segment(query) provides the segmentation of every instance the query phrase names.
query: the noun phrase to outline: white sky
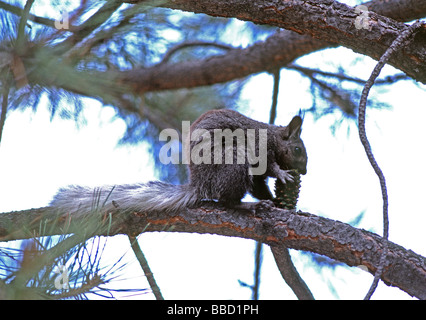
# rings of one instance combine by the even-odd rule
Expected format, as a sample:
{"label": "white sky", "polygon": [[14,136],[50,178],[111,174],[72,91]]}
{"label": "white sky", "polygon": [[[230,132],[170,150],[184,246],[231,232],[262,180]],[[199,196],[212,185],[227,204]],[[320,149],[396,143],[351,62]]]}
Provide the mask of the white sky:
{"label": "white sky", "polygon": [[[122,120],[110,121],[114,114],[112,108],[102,108],[98,102],[88,99],[85,114],[88,124],[77,129],[73,122],[55,119],[50,123],[48,112],[40,108],[37,114],[16,112],[8,114],[0,149],[0,213],[47,205],[58,188],[70,184],[92,185],[115,184],[148,181],[154,178],[152,164],[143,144],[130,147],[117,147],[116,142],[125,130]],[[389,86],[389,90],[379,93],[373,88],[379,100],[392,104],[393,110],[368,110],[367,133],[377,160],[387,179],[389,196],[390,240],[426,257],[426,236],[423,229],[426,224],[426,211],[423,201],[426,190],[426,148],[424,142],[426,138],[426,86],[417,87],[408,81]],[[356,126],[351,123],[349,133],[345,124],[332,136],[329,128],[337,116],[332,115],[315,122],[306,114],[302,135],[309,155],[308,174],[303,177],[299,208],[311,213],[346,222],[352,221],[362,210],[366,211],[360,227],[382,234],[382,205],[378,180],[369,164],[359,140]],[[253,280],[254,254],[255,242],[246,240],[208,235],[158,233],[140,235],[140,243],[163,294],[166,299],[251,299],[251,290],[240,286],[238,280],[251,284]],[[362,299],[371,284],[372,276],[356,268],[337,267],[333,270],[326,268],[319,273],[308,263],[309,259],[298,252],[291,251],[299,271],[317,299],[336,299],[328,285],[333,284],[340,299]],[[298,110],[310,106],[309,83],[295,72],[283,71],[281,78],[277,124],[285,125]],[[272,90],[272,77],[265,73],[253,78],[245,89],[244,95],[249,107],[246,114],[262,121],[268,121]],[[264,259],[260,295],[260,299],[295,299],[294,295],[281,278],[268,248],[264,247]],[[297,62],[327,70],[331,61],[350,61],[356,56],[348,49],[332,49],[302,58]],[[143,288],[148,286],[130,250],[127,258],[131,263],[125,277],[130,280],[124,286],[134,285]],[[118,236],[108,240],[108,257],[114,259],[130,249],[127,238]],[[403,299],[410,297],[403,292],[380,283],[373,299]],[[353,75],[366,79],[375,65],[373,61],[360,61],[350,69]],[[386,66],[382,74],[391,73],[395,70]],[[150,293],[136,298],[154,298]]]}
{"label": "white sky", "polygon": [[[0,151],[0,211],[18,210],[46,205],[59,187],[69,184],[97,185],[126,183],[153,179],[152,167],[145,146],[117,147],[116,142],[125,129],[122,120],[109,121],[113,115],[111,108],[101,108],[99,103],[88,100],[88,109],[84,112],[89,124],[78,129],[71,121],[56,119],[51,123],[47,111],[40,110],[37,114],[16,112],[9,114]],[[393,111],[368,111],[367,132],[377,159],[387,179],[390,201],[390,239],[395,242],[422,255],[426,255],[424,226],[426,210],[422,202],[426,189],[424,182],[426,178],[426,153],[423,142],[426,137],[424,122],[426,115],[426,93],[409,82],[402,82],[392,86],[392,90],[380,95],[381,101],[391,101]],[[347,127],[343,126],[332,137],[329,128],[335,117],[331,115],[314,123],[307,114],[302,134],[309,154],[308,174],[303,177],[299,208],[315,214],[346,222],[356,217],[363,210],[367,210],[360,227],[382,233],[382,219],[380,191],[378,181],[367,160],[358,138],[358,132],[353,124],[347,137]],[[252,284],[254,241],[206,235],[181,235],[166,233],[142,234],[140,242],[165,297],[171,299],[250,299],[251,291],[238,285],[238,279]],[[302,275],[318,299],[336,298],[327,287],[332,283],[341,299],[357,299],[363,297],[372,280],[370,275],[355,268],[323,269],[321,276],[307,263],[308,259],[297,252],[292,253]],[[286,124],[292,115],[307,104],[306,81],[295,73],[287,71],[282,74],[277,124]],[[260,120],[267,120],[270,103],[272,76],[261,74],[253,79],[244,92],[251,110],[248,114]],[[294,298],[279,274],[268,248],[265,246],[260,297],[264,299],[290,299]],[[408,298],[404,292],[381,284],[373,298]],[[127,250],[127,237],[115,237],[107,243],[113,255],[122,254]],[[132,262],[133,272],[126,273],[132,284],[146,287],[137,264]],[[149,294],[142,298],[153,298]]]}

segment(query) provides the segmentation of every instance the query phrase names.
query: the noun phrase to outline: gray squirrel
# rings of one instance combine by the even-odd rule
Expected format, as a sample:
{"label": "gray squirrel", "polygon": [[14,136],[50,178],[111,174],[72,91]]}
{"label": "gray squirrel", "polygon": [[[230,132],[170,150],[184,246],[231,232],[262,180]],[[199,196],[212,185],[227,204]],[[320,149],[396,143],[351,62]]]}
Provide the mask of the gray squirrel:
{"label": "gray squirrel", "polygon": [[[255,140],[251,141],[254,154],[258,156],[259,162],[265,161],[264,174],[251,174],[250,170],[254,168],[247,154],[238,162],[236,146],[232,143],[232,163],[196,163],[193,159],[189,162],[190,180],[188,184],[180,185],[174,185],[158,181],[150,181],[146,183],[142,183],[112,186],[104,186],[95,190],[89,187],[71,186],[59,190],[50,204],[53,208],[71,214],[80,213],[84,214],[100,205],[103,211],[118,208],[126,210],[145,211],[178,211],[184,208],[198,206],[205,200],[218,202],[226,207],[237,207],[247,192],[259,200],[272,200],[272,195],[266,183],[266,178],[271,177],[279,179],[284,183],[293,179],[290,171],[295,168],[301,174],[306,174],[307,158],[306,149],[300,137],[302,122],[301,117],[295,116],[287,126],[277,126],[256,121],[228,108],[209,111],[200,116],[190,127],[191,135],[197,130],[214,135],[219,131],[227,130],[235,133],[239,128],[248,144],[254,137],[249,135],[250,130],[255,133]],[[205,136],[199,135],[198,139],[191,136],[190,147],[190,154],[196,151]],[[211,149],[211,158],[213,161],[215,144],[211,142],[200,154]],[[223,144],[222,155],[224,161],[226,149],[222,140],[219,144]],[[265,141],[261,139],[260,131],[266,132]]]}

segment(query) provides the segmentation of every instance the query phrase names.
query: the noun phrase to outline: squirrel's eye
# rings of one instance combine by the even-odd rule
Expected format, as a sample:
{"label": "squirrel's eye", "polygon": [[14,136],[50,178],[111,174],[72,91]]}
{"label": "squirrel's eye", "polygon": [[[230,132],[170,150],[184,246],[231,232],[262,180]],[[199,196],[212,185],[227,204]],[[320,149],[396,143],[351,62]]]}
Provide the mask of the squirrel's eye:
{"label": "squirrel's eye", "polygon": [[299,147],[295,147],[294,150],[295,155],[300,155],[302,152],[301,148]]}

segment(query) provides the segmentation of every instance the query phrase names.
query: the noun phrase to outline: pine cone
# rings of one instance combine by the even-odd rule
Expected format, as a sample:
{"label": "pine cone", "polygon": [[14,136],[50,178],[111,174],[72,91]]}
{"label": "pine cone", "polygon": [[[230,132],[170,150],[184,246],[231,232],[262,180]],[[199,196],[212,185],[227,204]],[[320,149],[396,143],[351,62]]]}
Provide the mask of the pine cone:
{"label": "pine cone", "polygon": [[275,185],[275,197],[274,201],[277,207],[285,209],[296,209],[297,202],[300,190],[301,183],[300,174],[294,169],[291,173],[295,179],[292,183],[287,181],[285,185],[278,179],[276,180]]}

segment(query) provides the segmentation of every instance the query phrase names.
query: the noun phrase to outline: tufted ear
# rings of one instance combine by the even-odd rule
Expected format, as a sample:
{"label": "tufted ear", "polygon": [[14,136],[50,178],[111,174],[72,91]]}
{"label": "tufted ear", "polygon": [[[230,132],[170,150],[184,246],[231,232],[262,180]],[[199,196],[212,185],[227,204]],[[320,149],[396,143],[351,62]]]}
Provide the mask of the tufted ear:
{"label": "tufted ear", "polygon": [[301,128],[303,121],[301,117],[299,116],[294,116],[292,120],[290,122],[286,127],[283,127],[282,134],[282,138],[287,140],[291,138],[299,138],[301,133]]}

